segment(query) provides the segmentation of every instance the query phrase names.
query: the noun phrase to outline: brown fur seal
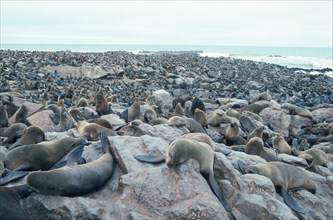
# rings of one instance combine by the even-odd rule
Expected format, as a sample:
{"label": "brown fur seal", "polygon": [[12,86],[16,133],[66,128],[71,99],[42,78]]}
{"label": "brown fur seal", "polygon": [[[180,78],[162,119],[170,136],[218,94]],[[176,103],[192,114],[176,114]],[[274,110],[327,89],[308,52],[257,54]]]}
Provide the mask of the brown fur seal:
{"label": "brown fur seal", "polygon": [[251,104],[258,101],[263,100],[271,101],[270,100],[272,99],[271,95],[267,92],[263,92],[259,94],[251,99],[249,102]]}
{"label": "brown fur seal", "polygon": [[190,109],[190,113],[192,117],[194,114],[195,109],[197,109],[197,108],[203,111],[204,112],[206,112],[205,106],[203,102],[199,98],[195,97],[192,102],[191,108]]}
{"label": "brown fur seal", "polygon": [[168,125],[171,126],[185,126],[191,133],[196,132],[200,132],[205,133],[205,132],[202,127],[200,123],[195,120],[191,118],[176,116],[172,116],[168,121]]}
{"label": "brown fur seal", "polygon": [[15,116],[15,123],[23,123],[29,126],[30,124],[27,120],[27,115],[28,111],[25,105],[22,105],[18,110]]}
{"label": "brown fur seal", "polygon": [[164,114],[164,118],[165,117],[168,119],[172,117],[173,116],[184,116],[185,114],[185,112],[183,108],[180,103],[177,103],[176,107],[174,108],[174,112],[167,112]]}
{"label": "brown fur seal", "polygon": [[[212,149],[212,147],[204,142],[200,142],[196,140],[184,138],[180,137],[171,142],[164,156],[159,162],[163,162],[165,158],[166,165],[170,168],[173,168],[191,158],[195,159],[199,162],[200,166],[200,173],[206,178],[212,189],[214,193],[224,207],[226,211],[231,212],[232,208],[228,202],[225,199],[214,177],[213,169],[214,159],[214,152]],[[134,156],[137,160],[145,162],[152,162],[146,160],[145,156],[139,155],[138,156]]]}
{"label": "brown fur seal", "polygon": [[282,136],[275,136],[272,141],[273,147],[274,148],[276,149],[279,154],[286,153],[284,154],[288,154],[290,155],[292,153],[291,148],[289,145]]}
{"label": "brown fur seal", "polygon": [[50,116],[55,125],[59,124],[61,114],[61,110],[60,109],[57,105],[53,104],[51,104],[46,107],[46,108],[51,110],[53,112],[53,116],[52,113]]}
{"label": "brown fur seal", "polygon": [[55,127],[55,131],[60,132],[66,131],[72,128],[74,128],[74,124],[75,122],[74,120],[64,107],[63,107],[61,112],[59,124]]}
{"label": "brown fur seal", "polygon": [[0,100],[0,127],[8,127],[8,115],[6,110],[6,106],[2,105],[2,103]]}
{"label": "brown fur seal", "polygon": [[90,141],[95,141],[99,140],[99,133],[102,131],[106,132],[108,136],[116,136],[116,132],[108,128],[107,128],[95,123],[90,123],[86,121],[81,121],[77,123],[76,128],[80,134],[81,136],[85,136]]}
{"label": "brown fur seal", "polygon": [[125,135],[139,137],[147,134],[139,127],[135,125],[131,124],[123,127],[118,131],[117,132],[118,135],[123,136]]}
{"label": "brown fur seal", "polygon": [[236,141],[239,135],[240,131],[239,127],[236,122],[231,122],[233,123],[230,123],[224,135],[224,137],[228,146],[233,145]]}
{"label": "brown fur seal", "polygon": [[264,145],[263,140],[257,137],[252,137],[248,142],[245,147],[245,153],[252,155],[256,155],[261,157],[267,161],[278,161],[277,153],[273,150],[265,148],[264,149]]}
{"label": "brown fur seal", "polygon": [[128,109],[128,122],[130,122],[136,119],[141,119],[139,120],[144,121],[144,119],[141,113],[141,111],[140,104],[138,102],[134,102]]}
{"label": "brown fur seal", "polygon": [[75,161],[68,159],[65,167],[48,171],[40,171],[34,172],[28,175],[27,180],[28,185],[32,187],[36,192],[47,195],[72,196],[82,195],[100,188],[110,179],[113,173],[115,162],[110,150],[110,143],[106,134],[107,133],[102,133],[100,138],[102,147],[104,154],[96,160],[85,164],[73,166]]}
{"label": "brown fur seal", "polygon": [[23,197],[24,197],[18,188],[20,186],[12,187],[8,187],[0,186],[0,219],[17,220],[31,220],[31,218],[28,214],[22,207],[19,200]]}
{"label": "brown fur seal", "polygon": [[21,138],[7,149],[11,150],[19,146],[33,144],[41,143],[39,142],[45,141],[45,134],[42,128],[41,128],[37,126],[30,126],[24,130]]}
{"label": "brown fur seal", "polygon": [[243,165],[239,165],[241,169],[244,173],[250,173],[262,175],[268,177],[273,183],[275,187],[279,190],[281,190],[281,194],[284,200],[289,207],[298,213],[305,214],[305,210],[298,206],[296,202],[288,195],[288,190],[299,189],[306,189],[314,193],[315,193],[316,189],[315,183],[313,182],[305,171],[298,167],[288,164],[281,162],[264,162],[255,165],[251,165],[246,167]]}
{"label": "brown fur seal", "polygon": [[312,118],[312,113],[308,110],[304,108],[299,107],[295,105],[288,103],[283,103],[281,106],[281,108],[289,110],[290,114],[293,115],[297,115],[305,117]]}
{"label": "brown fur seal", "polygon": [[103,118],[94,118],[96,119],[91,119],[87,121],[90,123],[95,123],[107,128],[112,129],[113,129],[113,127],[109,121]]}
{"label": "brown fur seal", "polygon": [[158,118],[151,120],[149,123],[149,125],[153,125],[151,126],[162,124],[167,124],[168,123],[168,119],[162,118]]}
{"label": "brown fur seal", "polygon": [[105,97],[104,96],[103,91],[101,90],[98,92],[97,93],[95,97],[96,106],[94,107],[97,109],[95,109],[98,114],[98,115],[102,116],[100,115],[105,115],[110,113],[109,105]]}
{"label": "brown fur seal", "polygon": [[305,159],[309,164],[309,167],[312,168],[316,165],[321,165],[327,167],[328,158],[327,154],[323,151],[319,149],[313,148],[310,149],[299,153],[298,157]]}
{"label": "brown fur seal", "polygon": [[76,107],[87,107],[88,106],[88,102],[87,99],[82,97],[82,99],[81,97],[76,105]]}
{"label": "brown fur seal", "polygon": [[189,96],[184,96],[186,97],[181,97],[173,99],[172,104],[172,105],[174,109],[179,102],[182,108],[183,107],[184,109],[185,102],[193,99]]}
{"label": "brown fur seal", "polygon": [[34,170],[47,170],[67,153],[71,150],[85,141],[84,139],[80,138],[67,137],[59,140],[39,143],[38,144],[26,145],[18,147],[8,152],[5,159],[5,165],[8,169],[15,170],[25,170],[29,171]]}
{"label": "brown fur seal", "polygon": [[224,123],[230,123],[232,122],[232,118],[226,115],[226,113],[221,109],[218,109],[214,110],[212,117],[208,120],[208,124],[212,125],[213,126],[219,126],[219,124]]}
{"label": "brown fur seal", "polygon": [[258,137],[262,139],[263,138],[263,134],[264,126],[261,126],[255,129],[248,135],[247,140],[249,140],[253,137]]}
{"label": "brown fur seal", "polygon": [[4,133],[4,136],[7,137],[9,137],[2,143],[13,143],[19,138],[22,136],[23,132],[27,127],[27,125],[22,123],[14,123],[8,127]]}
{"label": "brown fur seal", "polygon": [[70,109],[68,112],[71,116],[76,122],[80,121],[85,120],[85,118],[83,114],[81,113],[80,109],[74,108],[75,109]]}
{"label": "brown fur seal", "polygon": [[227,116],[232,117],[239,119],[242,115],[243,114],[241,114],[237,111],[231,108],[226,112],[226,114]]}
{"label": "brown fur seal", "polygon": [[207,126],[208,122],[207,121],[206,113],[200,109],[198,108],[196,109],[195,109],[194,113],[193,118],[200,123],[203,128]]}
{"label": "brown fur seal", "polygon": [[253,119],[260,122],[263,122],[262,118],[257,114],[249,111],[243,111],[242,114],[243,115]]}
{"label": "brown fur seal", "polygon": [[252,103],[252,104],[245,106],[238,110],[241,112],[246,111],[248,111],[258,114],[264,109],[270,106],[268,105],[270,104],[264,103]]}
{"label": "brown fur seal", "polygon": [[143,113],[144,120],[147,124],[148,123],[152,120],[157,118],[157,115],[154,109],[149,107],[150,108],[146,108]]}

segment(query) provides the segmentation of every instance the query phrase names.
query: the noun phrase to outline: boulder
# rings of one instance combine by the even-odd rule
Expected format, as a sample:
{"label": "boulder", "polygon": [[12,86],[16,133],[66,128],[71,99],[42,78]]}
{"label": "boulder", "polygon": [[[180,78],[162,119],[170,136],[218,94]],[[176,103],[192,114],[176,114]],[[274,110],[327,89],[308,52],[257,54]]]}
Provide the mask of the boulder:
{"label": "boulder", "polygon": [[56,125],[53,122],[50,116],[50,110],[44,110],[34,114],[27,118],[27,121],[32,125],[38,126],[42,128],[44,131],[45,132],[50,132],[54,131]]}
{"label": "boulder", "polygon": [[288,127],[289,127],[291,119],[291,116],[284,113],[283,110],[279,110],[273,109],[268,107],[268,108],[263,109],[259,114],[263,120],[263,123],[269,127],[273,129],[273,131],[274,131],[280,134],[285,137],[288,137],[289,135]]}

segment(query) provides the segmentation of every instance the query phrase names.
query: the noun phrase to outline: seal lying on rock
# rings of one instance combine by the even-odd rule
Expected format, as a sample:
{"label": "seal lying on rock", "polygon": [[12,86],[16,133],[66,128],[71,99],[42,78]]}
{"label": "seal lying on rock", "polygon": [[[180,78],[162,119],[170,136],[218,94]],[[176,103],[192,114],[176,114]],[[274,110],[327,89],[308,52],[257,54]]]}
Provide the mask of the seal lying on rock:
{"label": "seal lying on rock", "polygon": [[267,161],[278,161],[277,153],[273,150],[265,148],[264,149],[264,144],[261,138],[256,137],[252,137],[247,143],[245,147],[245,153],[252,155],[256,155],[261,157]]}
{"label": "seal lying on rock", "polygon": [[170,143],[170,144],[164,156],[155,158],[153,157],[143,155],[139,155],[133,156],[138,160],[144,162],[155,163],[159,163],[164,161],[169,168],[173,168],[178,165],[190,158],[194,158],[199,162],[200,166],[200,173],[205,177],[213,191],[221,203],[224,207],[226,211],[231,212],[232,208],[229,203],[225,199],[221,190],[214,177],[213,169],[214,159],[214,151],[212,148],[212,146],[204,142],[198,141],[199,140],[203,140],[204,137],[200,137],[196,140],[190,136],[186,137],[185,138],[181,136]]}
{"label": "seal lying on rock", "polygon": [[296,212],[302,214],[307,214],[303,208],[299,207],[297,203],[288,195],[288,190],[306,189],[314,193],[316,192],[316,187],[314,182],[310,178],[305,171],[298,167],[288,164],[281,162],[267,162],[259,163],[255,165],[246,166],[240,159],[238,163],[240,169],[244,173],[250,173],[262,175],[268,177],[273,183],[276,188],[281,191],[281,195],[288,206]]}
{"label": "seal lying on rock", "polygon": [[299,153],[298,157],[305,159],[309,164],[309,167],[312,168],[316,165],[321,165],[327,167],[328,158],[327,154],[323,151],[319,149],[313,148],[312,148],[305,151]]}
{"label": "seal lying on rock", "polygon": [[11,143],[15,142],[18,138],[22,137],[23,132],[27,127],[28,126],[22,123],[15,123],[13,124],[7,128],[5,132],[4,131],[4,136],[7,137],[9,137],[2,143]]}
{"label": "seal lying on rock", "polygon": [[37,126],[30,126],[24,130],[21,138],[7,149],[11,150],[19,146],[33,144],[41,143],[39,142],[45,141],[45,134],[42,128],[41,128]]}
{"label": "seal lying on rock", "polygon": [[28,185],[33,188],[36,192],[47,195],[73,196],[80,195],[96,190],[103,186],[112,176],[115,162],[111,153],[110,144],[107,134],[102,131],[100,136],[102,148],[105,154],[102,155],[99,159],[85,164],[73,166],[77,158],[76,156],[69,156],[66,166],[61,168],[48,171],[40,171],[34,172],[28,175],[27,180]]}
{"label": "seal lying on rock", "polygon": [[86,121],[79,121],[76,125],[76,127],[81,136],[85,136],[90,141],[95,141],[99,140],[99,134],[101,131],[108,132],[106,133],[110,136],[115,136],[116,134],[116,132],[111,129],[107,128],[96,123],[90,123]]}

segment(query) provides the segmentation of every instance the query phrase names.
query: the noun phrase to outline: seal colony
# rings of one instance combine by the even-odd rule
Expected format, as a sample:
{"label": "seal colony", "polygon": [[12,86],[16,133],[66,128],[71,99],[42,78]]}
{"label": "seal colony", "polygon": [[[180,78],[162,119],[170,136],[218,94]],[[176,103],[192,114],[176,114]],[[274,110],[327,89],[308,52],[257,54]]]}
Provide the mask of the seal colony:
{"label": "seal colony", "polygon": [[[10,184],[20,184],[35,192],[22,199],[22,218],[27,213],[35,218],[44,212],[44,218],[49,218],[60,210],[66,213],[62,218],[68,218],[68,211],[82,206],[78,197],[94,207],[92,201],[99,200],[104,218],[175,218],[177,212],[184,218],[195,218],[190,213],[201,213],[201,218],[215,218],[219,216],[226,219],[235,218],[294,218],[302,216],[306,218],[329,218],[330,200],[333,194],[330,184],[332,183],[333,109],[332,79],[324,75],[313,76],[299,73],[285,67],[237,59],[200,57],[196,53],[137,55],[123,52],[92,53],[7,51],[1,50],[0,89],[0,143],[1,147],[0,176],[1,189],[5,196],[11,196],[11,204],[20,210],[17,194],[7,189]],[[256,189],[251,188],[242,175],[258,174],[267,177],[283,199],[282,203],[276,203],[275,194],[264,195]],[[38,194],[48,195],[52,205],[65,204],[62,200],[68,195],[72,204],[46,211],[36,208]],[[199,162],[199,177],[193,178],[192,165],[187,162],[191,157]],[[264,201],[260,206],[243,199],[253,194]],[[162,192],[146,200],[145,196],[150,195],[146,188]],[[187,212],[169,210],[170,205],[175,208],[188,206]],[[305,189],[315,193],[310,195],[299,191],[294,196],[295,188]],[[148,206],[139,211],[135,201],[139,201]],[[121,204],[115,210],[105,205],[104,200],[109,204]],[[276,209],[272,211],[267,203],[267,196]],[[114,214],[114,213],[134,213],[134,217]],[[0,206],[6,213],[12,214],[6,206]],[[253,206],[261,212],[255,213],[249,207]],[[143,177],[145,181],[139,184],[138,179]],[[190,178],[185,184],[179,180]],[[170,186],[178,186],[171,193]],[[257,176],[249,178],[257,182]],[[86,67],[97,66],[94,70]],[[156,188],[159,183],[162,188]]]}

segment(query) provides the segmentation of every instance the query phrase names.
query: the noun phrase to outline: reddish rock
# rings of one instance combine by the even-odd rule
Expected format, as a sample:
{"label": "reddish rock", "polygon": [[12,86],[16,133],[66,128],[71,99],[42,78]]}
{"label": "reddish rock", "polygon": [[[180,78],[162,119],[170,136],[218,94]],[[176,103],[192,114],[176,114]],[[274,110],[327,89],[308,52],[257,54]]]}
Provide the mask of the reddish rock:
{"label": "reddish rock", "polygon": [[38,112],[27,118],[28,122],[32,124],[33,125],[41,127],[44,131],[45,132],[50,132],[54,131],[55,125],[49,115],[50,110],[43,110],[45,111]]}

